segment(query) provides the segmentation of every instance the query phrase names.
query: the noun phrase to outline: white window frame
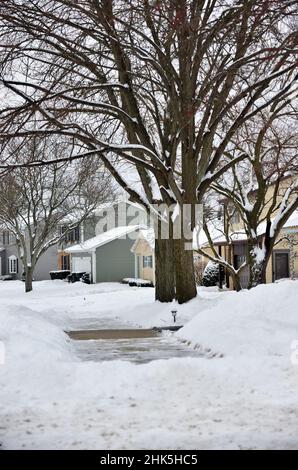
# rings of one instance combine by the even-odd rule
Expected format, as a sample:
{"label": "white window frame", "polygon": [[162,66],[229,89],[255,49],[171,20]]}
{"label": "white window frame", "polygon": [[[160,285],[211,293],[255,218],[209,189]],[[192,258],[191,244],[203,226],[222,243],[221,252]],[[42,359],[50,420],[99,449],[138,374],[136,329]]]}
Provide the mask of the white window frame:
{"label": "white window frame", "polygon": [[8,259],[9,265],[9,273],[12,274],[17,274],[17,257],[15,255],[11,255]]}
{"label": "white window frame", "polygon": [[151,255],[146,255],[148,256],[143,256],[143,268],[152,268],[153,266],[153,256]]}

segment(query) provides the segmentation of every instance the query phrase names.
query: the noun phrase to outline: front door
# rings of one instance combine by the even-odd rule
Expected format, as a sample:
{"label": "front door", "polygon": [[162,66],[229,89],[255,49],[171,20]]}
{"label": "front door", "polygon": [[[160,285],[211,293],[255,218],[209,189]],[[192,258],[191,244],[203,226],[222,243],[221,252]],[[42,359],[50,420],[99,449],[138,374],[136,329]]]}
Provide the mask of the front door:
{"label": "front door", "polygon": [[273,279],[276,280],[289,277],[289,253],[284,251],[280,251],[280,252],[276,251],[275,253],[274,251],[274,264]]}

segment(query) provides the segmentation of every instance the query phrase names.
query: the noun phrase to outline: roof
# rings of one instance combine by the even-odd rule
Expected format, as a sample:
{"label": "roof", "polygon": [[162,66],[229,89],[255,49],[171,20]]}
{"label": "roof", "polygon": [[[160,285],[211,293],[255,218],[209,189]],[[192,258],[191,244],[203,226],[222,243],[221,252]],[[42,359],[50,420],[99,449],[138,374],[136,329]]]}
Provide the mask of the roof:
{"label": "roof", "polygon": [[81,243],[68,248],[65,251],[68,253],[93,252],[99,247],[102,246],[122,237],[124,237],[128,234],[132,232],[140,229],[140,225],[135,225],[133,226],[122,226],[111,229]]}
{"label": "roof", "polygon": [[[283,225],[282,230],[289,228],[298,227],[298,210],[296,210],[289,218],[285,224]],[[232,242],[236,242],[243,241],[247,240],[247,236],[244,230],[240,230],[229,234],[229,237]],[[212,239],[214,244],[227,244],[226,238],[223,234],[218,232],[217,236],[213,234]],[[266,222],[262,222],[258,227],[257,234],[259,236],[264,235],[266,228]],[[206,236],[204,240],[204,234],[201,242],[200,238],[200,246],[208,246],[208,242]]]}
{"label": "roof", "polygon": [[[131,251],[135,251],[135,249],[139,240],[142,239],[146,241],[152,250],[154,250],[155,244],[155,233],[153,228],[148,228],[150,229],[141,229],[140,231],[137,239],[133,245],[131,249]],[[198,244],[197,241],[197,231],[195,230],[193,234],[193,249],[197,249]],[[199,233],[199,238],[201,241],[202,232],[201,230]]]}
{"label": "roof", "polygon": [[142,239],[146,241],[149,245],[152,250],[154,250],[155,244],[155,234],[154,229],[150,228],[146,229],[141,229],[138,236],[131,249],[132,253],[134,251],[136,247],[139,240]]}
{"label": "roof", "polygon": [[298,227],[298,210],[297,210],[289,217],[288,221],[285,224],[283,228],[292,227]]}
{"label": "roof", "polygon": [[111,207],[121,205],[127,205],[133,207],[134,207],[139,210],[145,211],[144,207],[137,203],[126,200],[119,198],[119,199],[101,204],[95,209],[93,213],[96,215],[100,215],[104,212],[110,209]]}

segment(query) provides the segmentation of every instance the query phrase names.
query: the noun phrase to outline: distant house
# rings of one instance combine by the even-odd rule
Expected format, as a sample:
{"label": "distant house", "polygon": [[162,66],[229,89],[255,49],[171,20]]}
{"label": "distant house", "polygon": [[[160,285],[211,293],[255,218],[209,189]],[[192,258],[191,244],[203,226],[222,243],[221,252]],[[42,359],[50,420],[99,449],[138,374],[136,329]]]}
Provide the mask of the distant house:
{"label": "distant house", "polygon": [[[148,228],[144,229],[140,229],[139,232],[138,237],[130,250],[133,252],[135,259],[135,268],[134,277],[140,279],[151,281],[154,286],[155,284],[155,233],[153,228]],[[194,252],[193,254],[195,266],[202,263],[206,265],[203,260],[202,256]],[[194,235],[193,242],[193,248],[195,249],[197,243]]]}
{"label": "distant house", "polygon": [[[290,217],[283,227],[274,248],[266,269],[266,282],[270,283],[280,279],[293,278],[298,278],[298,211],[295,211]],[[231,260],[236,269],[240,267],[246,259],[248,250],[247,237],[243,225],[239,216],[234,216],[232,228],[229,234],[229,238],[230,242],[228,244],[225,236],[221,234],[213,236],[213,243],[217,252],[226,260]],[[247,288],[249,280],[249,276],[248,267],[245,267],[240,273],[240,280],[242,288]],[[265,231],[265,224],[261,223],[258,228],[258,235],[260,244]],[[212,253],[208,247],[208,243],[206,240],[201,247],[207,252]],[[232,280],[229,280],[228,287],[233,288]]]}
{"label": "distant house", "polygon": [[151,281],[154,286],[155,282],[155,261],[154,257],[155,237],[154,230],[151,228],[147,229],[140,229],[138,237],[132,246],[131,250],[134,255],[134,277],[137,278],[146,280]]}
{"label": "distant house", "polygon": [[127,277],[134,277],[135,269],[135,263],[134,256],[131,250],[136,238],[141,227],[137,226],[121,226],[104,232],[86,241],[65,249],[65,253],[70,256],[70,268],[72,272],[83,272],[90,273],[91,283],[104,282],[118,282]]}
{"label": "distant house", "polygon": [[[8,276],[13,279],[22,280],[23,268],[14,235],[9,231],[5,229],[0,230],[0,276]],[[57,244],[49,248],[40,258],[38,261],[34,271],[34,280],[46,280],[50,279],[49,271],[53,270],[57,270],[57,255],[58,251]]]}
{"label": "distant house", "polygon": [[148,225],[147,215],[144,209],[140,205],[125,201],[118,201],[118,202],[103,204],[77,228],[67,233],[67,225],[61,225],[60,230],[66,232],[66,236],[62,240],[59,246],[58,259],[58,265],[59,269],[68,270],[72,272],[88,272],[91,276],[91,282],[121,281],[125,277],[134,277],[134,256],[131,249],[140,228]]}
{"label": "distant house", "polygon": [[77,227],[68,232],[68,221],[60,225],[59,229],[61,233],[65,232],[67,234],[61,240],[58,247],[58,269],[63,270],[72,270],[71,261],[71,253],[68,249],[76,245],[81,244],[103,233],[116,227],[134,225],[147,225],[147,215],[144,209],[138,204],[120,200],[121,201],[106,203],[101,205]]}
{"label": "distant house", "polygon": [[[244,225],[239,213],[231,201],[224,199],[220,201],[222,208],[222,216],[221,227],[219,230],[213,229],[212,240],[216,250],[223,258],[231,263],[237,269],[244,263],[248,255],[248,243]],[[298,209],[289,218],[282,228],[268,263],[266,271],[266,282],[270,283],[280,279],[293,278],[298,278]],[[281,202],[283,196],[292,180],[291,176],[284,178],[280,188],[280,192],[277,196],[277,200]],[[249,281],[249,271],[247,265],[240,273],[240,281],[242,288],[247,288]],[[266,197],[266,205],[263,211],[262,218],[265,221],[267,207],[273,199],[274,189],[274,185],[270,185]],[[265,231],[266,225],[264,221],[258,225],[257,235],[261,246]],[[212,255],[207,238],[200,244],[204,250]],[[226,274],[226,281],[227,287],[233,288],[233,282]],[[273,212],[272,223],[276,215]],[[228,232],[228,243],[226,235],[222,234]],[[229,218],[230,222],[228,226],[226,222]],[[209,262],[206,257],[205,262]],[[254,192],[252,190],[251,198]]]}

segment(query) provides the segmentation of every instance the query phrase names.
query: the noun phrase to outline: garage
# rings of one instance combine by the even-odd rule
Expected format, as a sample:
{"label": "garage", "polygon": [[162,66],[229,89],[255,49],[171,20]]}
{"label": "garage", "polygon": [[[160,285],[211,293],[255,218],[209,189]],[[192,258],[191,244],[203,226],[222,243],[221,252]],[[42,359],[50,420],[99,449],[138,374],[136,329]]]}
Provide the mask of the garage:
{"label": "garage", "polygon": [[91,256],[81,256],[77,254],[72,256],[72,272],[82,272],[91,273]]}

